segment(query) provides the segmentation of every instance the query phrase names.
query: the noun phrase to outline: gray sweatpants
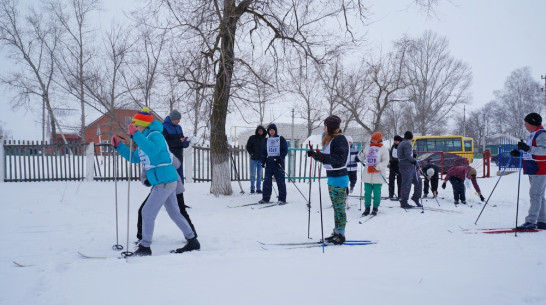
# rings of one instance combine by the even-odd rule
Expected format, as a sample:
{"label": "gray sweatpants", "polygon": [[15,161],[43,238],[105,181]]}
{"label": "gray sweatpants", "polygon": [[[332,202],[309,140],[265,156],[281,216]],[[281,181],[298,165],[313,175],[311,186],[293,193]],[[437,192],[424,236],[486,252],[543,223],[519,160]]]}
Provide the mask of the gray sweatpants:
{"label": "gray sweatpants", "polygon": [[412,183],[414,186],[414,190],[412,198],[414,201],[418,201],[421,196],[422,190],[422,183],[421,179],[417,174],[416,169],[414,165],[404,160],[399,160],[399,169],[402,181],[401,185],[400,196],[400,203],[407,203],[410,195]]}
{"label": "gray sweatpants", "polygon": [[155,220],[162,206],[165,205],[168,214],[175,224],[177,225],[184,235],[185,239],[190,239],[195,236],[186,219],[181,214],[177,202],[176,193],[177,181],[166,184],[161,184],[153,186],[150,194],[142,210],[142,239],[140,242],[143,246],[147,247],[151,246],[155,224]]}
{"label": "gray sweatpants", "polygon": [[529,210],[528,215],[525,219],[526,222],[534,223],[541,222],[546,222],[546,201],[545,197],[546,179],[546,175],[529,175],[530,185],[530,189],[529,193],[530,197],[530,206]]}

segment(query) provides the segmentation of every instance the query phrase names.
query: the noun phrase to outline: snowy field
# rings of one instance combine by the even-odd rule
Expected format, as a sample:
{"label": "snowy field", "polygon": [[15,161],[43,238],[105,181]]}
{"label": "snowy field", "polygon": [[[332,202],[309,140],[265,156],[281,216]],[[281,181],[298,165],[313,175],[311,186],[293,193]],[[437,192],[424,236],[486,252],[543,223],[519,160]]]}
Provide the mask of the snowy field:
{"label": "snowy field", "polygon": [[[305,201],[292,183],[288,183],[288,205],[263,209],[229,208],[234,205],[259,201],[259,195],[248,195],[249,182],[242,183],[247,194],[240,194],[238,184],[233,182],[234,196],[216,198],[209,193],[210,184],[187,184],[186,201],[202,247],[202,251],[170,255],[169,250],[183,246],[183,237],[163,209],[158,215],[152,248],[154,256],[119,259],[119,252],[110,249],[116,242],[114,182],[0,183],[0,222],[2,250],[0,254],[0,304],[84,305],[125,304],[347,304],[495,304],[546,304],[546,232],[510,234],[484,234],[462,229],[513,227],[515,223],[518,177],[517,173],[503,177],[478,222],[474,223],[482,207],[473,190],[466,190],[471,206],[453,207],[451,187],[440,191],[440,206],[432,199],[422,201],[426,207],[440,208],[447,211],[405,210],[397,208],[397,202],[383,200],[377,217],[359,225],[359,198],[349,198],[347,239],[371,239],[378,243],[364,246],[329,246],[325,248],[295,248],[276,246],[262,247],[256,242],[306,242],[308,214]],[[131,182],[129,240],[131,249],[135,239],[137,209],[149,190],[136,182]],[[127,182],[118,184],[119,226],[119,242],[127,246]],[[316,242],[321,238],[318,186],[315,182],[312,186],[311,238]],[[323,184],[324,235],[329,235],[333,226],[333,213],[327,193],[327,186]],[[522,175],[518,224],[523,223],[528,207],[528,178]],[[486,199],[499,178],[478,179]],[[78,250],[88,255],[108,257],[104,259],[85,259],[78,255]],[[302,183],[297,185],[307,197],[309,185]],[[27,266],[18,268],[13,261]],[[384,184],[383,195],[388,195]]]}

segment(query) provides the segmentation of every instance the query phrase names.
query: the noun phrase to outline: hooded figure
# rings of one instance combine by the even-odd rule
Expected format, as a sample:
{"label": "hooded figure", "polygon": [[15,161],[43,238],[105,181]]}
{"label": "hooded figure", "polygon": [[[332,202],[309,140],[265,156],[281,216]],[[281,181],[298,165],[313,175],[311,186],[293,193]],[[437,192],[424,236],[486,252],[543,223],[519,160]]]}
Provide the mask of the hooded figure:
{"label": "hooded figure", "polygon": [[266,130],[263,126],[259,125],[256,129],[254,135],[250,136],[248,140],[246,145],[246,149],[250,156],[250,173],[251,189],[251,193],[255,193],[255,188],[257,193],[262,193],[261,187],[262,177],[262,162],[261,164],[262,154],[261,156],[262,143],[266,136]]}
{"label": "hooded figure", "polygon": [[288,152],[288,148],[287,143],[284,137],[278,135],[277,128],[273,123],[268,126],[267,131],[268,136],[262,143],[261,153],[262,155],[261,159],[262,165],[265,169],[262,200],[258,203],[269,203],[272,190],[272,179],[274,175],[279,192],[278,199],[278,204],[282,205],[286,204],[286,190],[284,168],[284,160]]}

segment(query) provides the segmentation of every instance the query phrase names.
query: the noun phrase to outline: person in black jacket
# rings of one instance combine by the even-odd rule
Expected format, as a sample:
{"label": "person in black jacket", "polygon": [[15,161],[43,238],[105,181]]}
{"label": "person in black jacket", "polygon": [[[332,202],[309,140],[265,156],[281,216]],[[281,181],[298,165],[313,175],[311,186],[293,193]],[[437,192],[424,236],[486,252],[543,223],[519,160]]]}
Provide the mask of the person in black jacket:
{"label": "person in black jacket", "polygon": [[440,169],[441,168],[429,161],[422,169],[422,173],[424,177],[424,185],[423,194],[424,192],[423,198],[427,198],[429,191],[429,180],[430,182],[430,189],[432,193],[432,198],[436,198],[438,194],[438,190],[439,176]]}
{"label": "person in black jacket", "polygon": [[182,128],[179,124],[181,119],[181,113],[175,109],[170,112],[169,116],[166,117],[163,124],[163,135],[171,152],[175,156],[180,160],[181,166],[177,170],[182,180],[182,183],[184,183],[183,161],[183,149],[188,147],[190,143],[187,137],[184,136]]}
{"label": "person in black jacket", "polygon": [[324,120],[324,129],[326,133],[322,141],[323,151],[308,151],[308,156],[312,157],[317,161],[322,163],[327,174],[328,188],[334,211],[334,227],[332,235],[324,241],[335,244],[343,244],[345,241],[345,229],[347,220],[346,216],[345,203],[347,194],[346,189],[349,183],[349,178],[346,165],[349,154],[349,144],[345,136],[339,133],[339,128],[342,120],[336,115],[331,115]]}
{"label": "person in black jacket", "polygon": [[261,187],[262,177],[262,167],[261,161],[262,157],[261,153],[262,143],[266,136],[266,131],[263,126],[259,125],[256,129],[254,135],[250,136],[248,140],[246,145],[246,149],[250,156],[250,173],[251,193],[262,193]]}
{"label": "person in black jacket", "polygon": [[272,191],[272,179],[274,175],[279,192],[278,199],[278,204],[281,205],[286,204],[286,195],[287,197],[284,170],[284,160],[288,152],[288,146],[284,137],[278,135],[276,125],[272,123],[267,127],[268,138],[262,142],[262,167],[265,167],[265,172],[264,176],[262,200],[258,203],[269,203]]}
{"label": "person in black jacket", "polygon": [[399,199],[402,179],[401,178],[399,168],[399,162],[398,157],[397,150],[399,143],[404,139],[400,136],[395,134],[393,144],[390,151],[390,158],[388,168],[389,166],[389,199],[394,199],[395,189],[395,181],[397,188],[397,199]]}

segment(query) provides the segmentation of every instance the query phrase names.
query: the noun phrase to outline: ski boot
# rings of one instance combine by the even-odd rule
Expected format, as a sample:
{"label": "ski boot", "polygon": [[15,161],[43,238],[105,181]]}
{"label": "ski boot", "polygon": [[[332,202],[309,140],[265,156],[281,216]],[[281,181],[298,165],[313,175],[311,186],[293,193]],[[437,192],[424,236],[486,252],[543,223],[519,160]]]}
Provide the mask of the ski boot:
{"label": "ski boot", "polygon": [[370,213],[370,206],[366,206],[364,212],[363,211],[362,216],[368,216]]}
{"label": "ski boot", "polygon": [[378,207],[373,207],[373,209],[371,213],[372,216],[376,216],[378,212]]}
{"label": "ski boot", "polygon": [[188,239],[186,244],[184,247],[174,250],[173,253],[182,253],[191,251],[196,250],[200,250],[200,244],[195,236],[194,238]]}

